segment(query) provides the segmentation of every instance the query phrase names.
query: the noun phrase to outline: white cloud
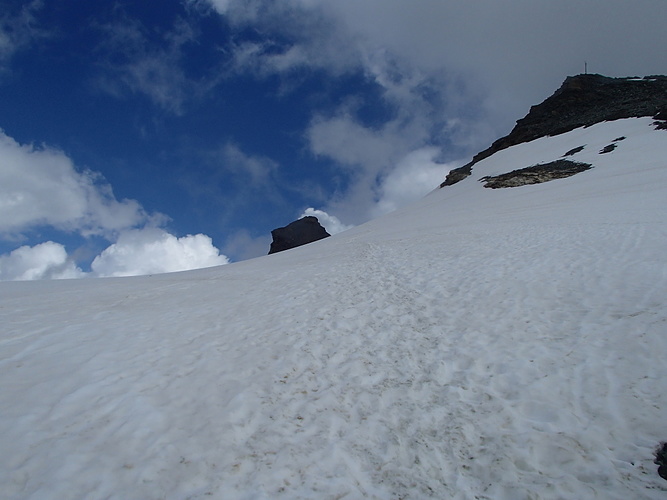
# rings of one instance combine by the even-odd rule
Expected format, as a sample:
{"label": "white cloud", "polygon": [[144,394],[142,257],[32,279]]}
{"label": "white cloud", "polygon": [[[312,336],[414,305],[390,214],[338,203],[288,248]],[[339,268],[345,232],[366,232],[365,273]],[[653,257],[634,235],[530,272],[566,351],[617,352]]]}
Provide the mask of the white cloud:
{"label": "white cloud", "polygon": [[443,174],[461,164],[444,164],[434,161],[440,152],[438,148],[428,147],[411,152],[397,164],[396,168],[391,171],[386,177],[382,179],[379,188],[380,198],[371,210],[374,217],[390,212],[417,200],[421,198],[436,187],[443,180]]}
{"label": "white cloud", "polygon": [[348,225],[344,224],[335,216],[329,214],[322,210],[311,208],[306,209],[299,218],[300,219],[307,216],[314,216],[330,235],[336,234],[352,228],[355,225]]}
{"label": "white cloud", "polygon": [[79,278],[85,275],[69,258],[65,249],[60,243],[49,241],[33,246],[22,246],[5,255],[0,255],[0,280],[26,280]]}
{"label": "white cloud", "polygon": [[452,78],[463,77],[467,86],[476,79],[493,99],[502,100],[511,114],[508,118],[514,121],[530,105],[546,97],[567,75],[583,71],[584,60],[588,61],[590,70],[613,76],[653,73],[661,73],[667,65],[667,54],[646,49],[661,46],[664,20],[667,16],[667,3],[661,0],[642,0],[635,2],[620,0],[591,0],[583,3],[576,0],[537,3],[531,0],[462,2],[439,0],[408,2],[401,0],[340,0],[335,2],[317,1],[344,30],[355,35],[365,49],[380,47],[429,75],[444,71]]}
{"label": "white cloud", "polygon": [[87,273],[83,272],[68,255],[63,245],[50,241],[33,246],[23,246],[6,255],[0,255],[0,281],[9,280],[26,280],[80,278],[88,276],[99,277],[116,277],[153,274],[188,270],[228,264],[230,259],[220,254],[218,249],[212,244],[211,238],[203,234],[189,235],[179,238],[159,228],[143,228],[124,231],[116,241],[95,258],[91,266],[93,272]]}
{"label": "white cloud", "polygon": [[0,255],[0,281],[9,280],[64,279],[71,278],[82,278],[87,276],[102,277],[115,277],[153,274],[180,271],[222,265],[229,263],[228,257],[220,254],[218,249],[212,244],[211,238],[203,234],[189,235],[179,238],[159,228],[145,228],[124,231],[115,243],[111,245],[95,258],[91,266],[92,272],[86,273],[81,270],[68,255],[63,245],[50,241],[33,246],[23,246],[6,255]]}
{"label": "white cloud", "polygon": [[[202,234],[190,235],[179,238],[155,226],[167,221],[167,217],[161,214],[148,214],[136,200],[116,200],[110,185],[97,173],[89,171],[78,172],[69,156],[61,151],[44,146],[21,145],[0,130],[0,238],[13,239],[38,228],[48,227],[85,236],[98,235],[115,242],[94,259],[92,266],[94,276],[122,276],[177,271],[225,264],[230,261],[213,246],[211,237]],[[23,246],[6,255],[0,255],[0,280],[12,280],[82,277],[87,274],[77,267],[61,244],[50,241],[33,246]]]}
{"label": "white cloud", "polygon": [[[440,149],[435,147],[423,147],[410,152],[397,160],[380,175],[372,175],[368,174],[358,178],[352,188],[343,195],[330,201],[323,211],[308,208],[301,216],[312,215],[318,217],[327,230],[332,234],[325,222],[329,216],[338,221],[338,217],[330,216],[332,212],[356,224],[398,209],[422,198],[439,185],[448,171],[461,165],[463,161],[439,163]],[[345,230],[354,226],[341,225]],[[332,227],[335,232],[336,222],[332,222]]]}
{"label": "white cloud", "polygon": [[[473,107],[482,108],[491,124],[491,140],[512,125],[529,107],[545,98],[569,75],[583,72],[585,60],[590,70],[612,76],[659,74],[667,67],[667,52],[650,49],[662,46],[667,4],[664,0],[591,0],[583,3],[577,0],[553,2],[479,0],[474,2],[435,0],[408,2],[401,0],[283,0],[208,0],[211,6],[240,28],[250,25],[260,27],[265,40],[278,33],[290,41],[279,51],[281,64],[261,64],[277,53],[259,48],[244,58],[245,67],[263,66],[263,71],[285,72],[296,65],[328,70],[333,75],[345,70],[362,68],[398,98],[408,90],[410,99],[419,94],[417,80],[427,78],[446,85],[436,89],[446,107],[454,104],[457,110]],[[398,80],[386,79],[389,74],[399,76]]]}
{"label": "white cloud", "polygon": [[404,142],[400,137],[395,143],[387,139],[398,135],[391,123],[382,130],[373,130],[362,126],[352,117],[348,115],[340,115],[330,118],[318,117],[314,119],[306,133],[311,151],[317,155],[326,156],[343,165],[357,168],[361,167],[372,172],[378,172],[387,165],[397,154]]}
{"label": "white cloud", "polygon": [[137,201],[127,199],[119,201],[114,197],[111,187],[96,173],[90,171],[78,172],[70,158],[58,150],[44,146],[38,148],[31,145],[21,145],[0,130],[0,227],[0,234],[19,234],[40,226],[51,226],[60,230],[76,232],[85,235],[97,234],[108,237],[118,231],[146,222],[150,218]]}
{"label": "white cloud", "polygon": [[189,235],[179,238],[159,228],[147,228],[139,230],[129,230],[121,233],[117,241],[106,249],[93,260],[91,267],[94,274],[101,277],[143,275],[187,270],[228,264],[229,260],[226,256],[220,255],[218,250],[212,243],[211,238],[203,234]]}
{"label": "white cloud", "polygon": [[402,206],[423,196],[442,182],[447,171],[447,167],[432,160],[442,153],[438,147],[425,147],[419,119],[405,121],[397,120],[387,123],[382,129],[374,130],[364,127],[349,116],[339,116],[329,119],[315,119],[306,134],[312,151],[316,154],[326,156],[336,161],[350,171],[353,179],[350,188],[329,201],[328,209],[357,224]]}

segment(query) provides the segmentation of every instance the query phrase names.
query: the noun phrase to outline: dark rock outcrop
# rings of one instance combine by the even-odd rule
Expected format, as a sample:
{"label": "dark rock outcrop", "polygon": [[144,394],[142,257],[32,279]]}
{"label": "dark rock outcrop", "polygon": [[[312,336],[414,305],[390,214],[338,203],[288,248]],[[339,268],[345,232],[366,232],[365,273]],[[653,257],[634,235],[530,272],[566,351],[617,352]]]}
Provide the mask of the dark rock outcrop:
{"label": "dark rock outcrop", "polygon": [[325,238],[331,235],[320,225],[317,218],[313,216],[306,216],[287,225],[287,226],[275,229],[271,232],[273,240],[270,249],[269,254],[275,253],[293,248]]}
{"label": "dark rock outcrop", "polygon": [[[664,120],[667,115],[667,76],[654,76],[642,78],[612,78],[594,74],[584,74],[567,78],[560,88],[551,96],[540,104],[532,107],[527,115],[518,121],[510,134],[494,142],[490,147],[474,156],[471,162],[450,172],[440,187],[448,186],[458,182],[471,174],[473,165],[500,150],[541,137],[561,134],[582,126],[588,126],[604,121],[633,117],[651,116],[658,120]],[[659,128],[665,123],[661,121],[655,125]]]}
{"label": "dark rock outcrop", "polygon": [[516,187],[531,184],[536,184],[550,181],[555,179],[566,178],[592,168],[590,164],[561,159],[547,163],[541,164],[512,171],[508,173],[495,176],[487,176],[480,179],[481,182],[485,182],[484,187],[495,189],[499,188]]}
{"label": "dark rock outcrop", "polygon": [[624,136],[614,139],[611,144],[607,145],[602,149],[599,152],[599,154],[604,154],[609,153],[615,150],[617,146],[617,143],[623,140],[626,140]]}
{"label": "dark rock outcrop", "polygon": [[660,112],[653,116],[656,120],[657,121],[653,123],[655,124],[657,130],[667,130],[667,107],[664,107]]}
{"label": "dark rock outcrop", "polygon": [[611,143],[603,148],[599,151],[599,154],[604,154],[612,152],[616,148],[616,144],[615,143]]}
{"label": "dark rock outcrop", "polygon": [[656,448],[655,453],[655,458],[654,463],[659,466],[658,469],[658,473],[662,478],[667,480],[667,442],[663,442]]}
{"label": "dark rock outcrop", "polygon": [[571,156],[584,150],[585,148],[585,146],[579,146],[577,147],[572,149],[567,152],[562,157]]}

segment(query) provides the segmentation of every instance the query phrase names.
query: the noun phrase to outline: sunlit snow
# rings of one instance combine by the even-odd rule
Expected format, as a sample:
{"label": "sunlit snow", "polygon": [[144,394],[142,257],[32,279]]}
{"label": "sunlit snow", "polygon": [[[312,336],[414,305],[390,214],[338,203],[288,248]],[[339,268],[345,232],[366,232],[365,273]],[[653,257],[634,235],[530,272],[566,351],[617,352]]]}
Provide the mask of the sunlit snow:
{"label": "sunlit snow", "polygon": [[[215,268],[149,277],[0,283],[0,482],[3,499],[201,499],[400,499],[665,499],[667,482],[657,475],[653,451],[667,436],[667,260],[667,131],[655,131],[649,118],[604,123],[503,150],[475,165],[472,176],[456,185],[435,191],[414,205],[322,241],[271,256]],[[592,170],[543,184],[495,190],[485,189],[476,179],[558,159],[577,146],[586,146],[571,159],[592,164]],[[620,135],[626,137],[611,154],[597,153]]]}

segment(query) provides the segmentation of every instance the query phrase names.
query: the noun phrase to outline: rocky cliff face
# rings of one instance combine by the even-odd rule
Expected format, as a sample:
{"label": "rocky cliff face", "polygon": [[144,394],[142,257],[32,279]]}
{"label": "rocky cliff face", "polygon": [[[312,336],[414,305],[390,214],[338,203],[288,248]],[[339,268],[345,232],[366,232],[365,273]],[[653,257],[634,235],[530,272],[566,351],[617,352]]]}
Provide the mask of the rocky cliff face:
{"label": "rocky cliff face", "polygon": [[667,76],[654,76],[642,78],[612,78],[594,74],[584,74],[567,78],[560,88],[550,97],[538,105],[532,106],[528,114],[517,122],[510,134],[494,142],[490,147],[474,156],[471,162],[450,172],[440,187],[454,184],[470,175],[474,164],[490,156],[496,152],[514,145],[531,141],[540,137],[557,135],[584,126],[588,126],[604,121],[633,117],[652,116],[659,120],[667,120]]}
{"label": "rocky cliff face", "polygon": [[320,225],[317,218],[313,216],[306,216],[283,227],[275,229],[271,232],[273,240],[270,249],[269,254],[275,253],[293,248],[325,238],[331,235]]}

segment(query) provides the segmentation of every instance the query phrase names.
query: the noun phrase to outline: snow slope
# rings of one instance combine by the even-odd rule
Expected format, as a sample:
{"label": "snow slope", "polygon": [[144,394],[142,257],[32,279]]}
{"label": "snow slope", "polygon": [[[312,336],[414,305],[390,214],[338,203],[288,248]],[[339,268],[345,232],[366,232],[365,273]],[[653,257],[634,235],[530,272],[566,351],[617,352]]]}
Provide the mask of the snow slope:
{"label": "snow slope", "polygon": [[[604,123],[506,149],[475,165],[472,176],[459,184],[435,191],[415,205],[317,243],[251,261],[190,272],[133,278],[0,283],[0,483],[4,499],[301,499],[415,498],[488,499],[666,499],[667,483],[657,475],[652,452],[667,435],[667,262],[667,131],[655,131],[649,118]],[[587,146],[571,160],[593,163],[594,168],[569,178],[538,185],[496,190],[484,189],[477,179],[556,159],[581,144]],[[611,154],[597,153],[619,136],[626,137]]]}

